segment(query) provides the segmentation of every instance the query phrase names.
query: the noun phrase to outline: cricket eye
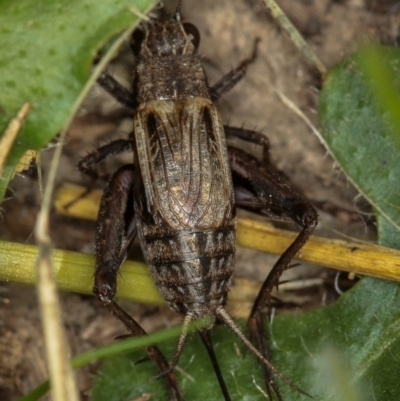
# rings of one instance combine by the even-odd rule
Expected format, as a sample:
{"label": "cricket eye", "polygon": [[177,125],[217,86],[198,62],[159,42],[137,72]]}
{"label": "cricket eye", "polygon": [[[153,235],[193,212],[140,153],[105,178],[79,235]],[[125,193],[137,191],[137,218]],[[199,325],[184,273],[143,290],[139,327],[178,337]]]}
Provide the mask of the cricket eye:
{"label": "cricket eye", "polygon": [[184,22],[183,27],[186,33],[196,49],[198,48],[200,40],[200,35],[198,30],[193,24],[189,23],[185,23]]}
{"label": "cricket eye", "polygon": [[145,32],[139,29],[137,29],[132,33],[131,38],[129,44],[134,55],[138,55],[139,54],[144,40],[146,35]]}

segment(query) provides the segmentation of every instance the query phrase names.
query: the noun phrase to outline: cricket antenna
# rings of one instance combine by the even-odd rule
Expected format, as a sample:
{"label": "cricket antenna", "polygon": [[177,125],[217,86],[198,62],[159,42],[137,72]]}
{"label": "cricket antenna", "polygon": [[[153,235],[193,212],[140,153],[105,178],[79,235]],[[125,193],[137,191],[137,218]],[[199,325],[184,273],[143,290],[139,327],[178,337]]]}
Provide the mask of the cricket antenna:
{"label": "cricket antenna", "polygon": [[174,18],[177,22],[180,22],[181,20],[181,10],[182,0],[179,0],[175,13]]}
{"label": "cricket antenna", "polygon": [[309,397],[313,400],[313,397],[297,386],[292,382],[285,376],[267,359],[260,353],[248,339],[237,325],[229,315],[224,308],[222,308],[218,310],[217,309],[216,314],[228,328],[230,328],[233,333],[237,335],[252,353],[273,373],[283,381],[291,387],[296,390],[300,393]]}

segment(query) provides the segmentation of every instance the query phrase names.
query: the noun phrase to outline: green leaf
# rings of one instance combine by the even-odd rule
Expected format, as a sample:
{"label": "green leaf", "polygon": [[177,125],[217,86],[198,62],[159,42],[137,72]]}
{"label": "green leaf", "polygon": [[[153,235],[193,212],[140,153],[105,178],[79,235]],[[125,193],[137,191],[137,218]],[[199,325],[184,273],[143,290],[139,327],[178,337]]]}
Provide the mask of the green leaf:
{"label": "green leaf", "polygon": [[[288,316],[278,318],[274,331],[279,351],[274,354],[274,361],[280,366],[285,366],[285,371],[296,383],[305,388],[318,400],[350,400],[349,396],[340,396],[341,387],[341,378],[330,375],[330,365],[335,357],[340,361],[348,383],[357,396],[356,400],[388,400],[398,400],[400,395],[400,384],[397,378],[398,357],[400,353],[400,341],[398,334],[400,327],[400,312],[398,307],[400,300],[400,286],[396,283],[369,278],[363,280],[352,290],[347,293],[335,304],[318,311],[295,318]],[[290,326],[290,332],[283,338],[277,336]],[[301,396],[295,395],[289,399],[300,400]],[[283,393],[288,395],[288,390],[284,386]],[[334,350],[334,355],[329,358],[330,351]],[[321,361],[321,355],[329,357]]]}
{"label": "green leaf", "polygon": [[66,124],[75,112],[88,86],[84,87],[88,80],[93,59],[98,51],[110,38],[131,26],[137,19],[130,7],[145,11],[155,4],[155,0],[47,0],[43,1],[23,0],[16,1],[0,0],[0,46],[2,53],[0,64],[0,136],[24,103],[31,102],[33,106],[8,158],[0,184],[0,201],[3,197],[14,167],[27,149],[39,150],[49,142]]}
{"label": "green leaf", "polygon": [[[400,231],[389,222],[385,217],[380,214],[377,214],[377,219],[379,230],[378,235],[379,233],[379,243],[389,247],[395,248],[399,248],[400,240]],[[399,263],[399,269],[400,267],[400,261]]]}
{"label": "green leaf", "polygon": [[400,90],[399,81],[397,77],[398,56],[396,57],[395,53],[398,53],[398,50],[379,46],[370,46],[362,51],[360,55],[361,59],[361,67],[372,87],[375,97],[381,105],[382,112],[388,112],[393,123],[395,129],[387,132],[393,135],[393,139],[397,145],[397,150],[400,151]]}
{"label": "green leaf", "polygon": [[[400,204],[399,199],[400,161],[400,79],[398,73],[400,62],[400,49],[374,46],[363,50],[344,60],[337,66],[331,70],[321,93],[319,110],[323,134],[333,155],[350,179],[375,208],[378,225],[379,244],[399,249],[400,245]],[[385,400],[397,400],[400,395],[400,388],[396,375],[400,347],[397,334],[399,329],[398,304],[399,284],[384,282],[374,279],[366,279],[347,296],[354,297],[354,304],[350,313],[362,334],[357,342],[357,334],[351,342],[351,330],[345,329],[346,338],[338,341],[339,335],[335,340],[336,348],[340,350],[347,343],[348,350],[343,353],[343,357],[347,362],[355,382],[363,382],[364,390],[358,399]],[[370,306],[360,312],[358,306],[363,304]],[[372,312],[373,318],[368,325],[368,318]],[[343,330],[342,325],[339,321],[337,326]]]}
{"label": "green leaf", "polygon": [[[378,213],[390,223],[396,231],[400,231],[400,198],[399,194],[400,172],[400,165],[399,128],[392,116],[395,112],[387,108],[374,89],[380,83],[378,77],[371,78],[365,71],[365,67],[371,55],[370,50],[367,49],[343,61],[330,71],[321,93],[319,110],[323,134],[332,153],[346,174],[359,190],[372,204]],[[392,88],[400,88],[400,77],[398,73],[400,66],[400,49],[381,47],[376,54],[383,54],[382,68],[389,69],[393,76]],[[397,109],[397,114],[400,115],[400,104],[394,104]],[[392,97],[386,104],[393,104]],[[385,96],[386,91],[382,90],[380,95]]]}

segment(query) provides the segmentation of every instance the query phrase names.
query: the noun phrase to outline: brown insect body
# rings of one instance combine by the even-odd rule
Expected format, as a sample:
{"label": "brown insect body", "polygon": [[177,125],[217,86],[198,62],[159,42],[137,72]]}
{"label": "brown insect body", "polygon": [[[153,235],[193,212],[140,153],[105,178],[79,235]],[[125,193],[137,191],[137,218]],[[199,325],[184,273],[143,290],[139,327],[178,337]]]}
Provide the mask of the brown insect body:
{"label": "brown insect body", "polygon": [[199,57],[194,54],[195,48],[179,21],[159,22],[149,31],[143,45],[137,70],[136,83],[138,107],[134,116],[135,156],[140,172],[136,177],[134,197],[138,232],[145,258],[159,291],[172,308],[178,312],[196,318],[206,315],[215,316],[215,308],[225,305],[233,268],[236,242],[234,212],[234,196],[223,127],[218,110],[211,100],[206,78]]}
{"label": "brown insect body", "polygon": [[[134,335],[141,335],[145,333],[138,323],[122,310],[113,300],[116,290],[117,275],[134,238],[138,235],[145,258],[160,293],[172,308],[186,317],[173,362],[169,365],[157,347],[148,347],[149,356],[157,363],[161,375],[165,375],[170,399],[183,400],[172,369],[177,364],[187,336],[187,326],[190,321],[207,316],[212,319],[209,327],[200,331],[210,356],[214,359],[209,331],[217,318],[230,328],[262,362],[265,368],[265,382],[269,395],[273,391],[281,401],[279,390],[271,375],[273,373],[297,390],[305,394],[274,367],[269,360],[265,329],[263,323],[265,305],[269,304],[272,287],[278,285],[281,273],[290,267],[291,260],[304,244],[317,224],[317,215],[314,209],[297,194],[292,191],[268,158],[268,141],[261,133],[223,126],[215,101],[225,92],[229,91],[244,75],[247,67],[255,59],[255,53],[210,88],[197,51],[199,37],[195,26],[180,22],[180,3],[174,17],[164,21],[154,21],[143,38],[133,79],[132,92],[128,91],[105,72],[97,81],[118,100],[133,110],[133,133],[128,140],[118,140],[102,147],[82,159],[78,166],[81,171],[95,177],[92,165],[115,153],[132,149],[134,156],[134,164],[121,167],[110,179],[103,193],[96,230],[96,263],[94,293],[127,328]],[[233,271],[236,242],[235,223],[235,209],[236,205],[266,216],[277,216],[293,220],[302,226],[302,230],[291,246],[282,254],[261,288],[248,321],[248,329],[253,342],[249,341],[224,309]],[[226,146],[226,135],[263,146],[263,162],[238,149]],[[226,401],[231,399],[215,359],[213,363]]]}

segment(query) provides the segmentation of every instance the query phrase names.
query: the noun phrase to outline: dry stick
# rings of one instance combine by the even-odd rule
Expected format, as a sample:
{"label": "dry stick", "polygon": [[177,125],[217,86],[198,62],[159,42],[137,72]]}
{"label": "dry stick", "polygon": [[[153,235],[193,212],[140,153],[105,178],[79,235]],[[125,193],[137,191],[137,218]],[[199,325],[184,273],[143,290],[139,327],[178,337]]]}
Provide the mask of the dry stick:
{"label": "dry stick", "polygon": [[38,183],[40,199],[41,203],[43,200],[44,193],[43,182],[43,177],[42,170],[41,155],[39,151],[36,156],[36,162],[38,174]]}
{"label": "dry stick", "polygon": [[[54,279],[52,261],[52,249],[51,240],[49,234],[49,213],[52,202],[52,195],[57,169],[61,155],[62,146],[57,146],[52,162],[47,185],[44,192],[42,202],[42,206],[38,216],[35,228],[35,237],[39,247],[39,253],[36,264],[36,277],[40,310],[41,312],[47,358],[49,366],[49,373],[52,385],[51,389],[53,397],[56,401],[79,401],[78,391],[69,359],[69,348],[65,332],[63,326],[62,314],[57,292],[57,287]],[[65,139],[66,129],[61,133],[60,140],[61,144]]]}
{"label": "dry stick", "polygon": [[[36,266],[37,274],[37,280],[39,292],[39,301],[41,308],[47,355],[49,363],[52,382],[53,394],[56,401],[78,401],[78,392],[74,381],[72,377],[72,370],[68,361],[68,357],[67,353],[68,349],[63,330],[55,283],[52,274],[50,240],[47,234],[48,208],[46,213],[41,212],[36,227],[36,237],[38,242],[41,243],[40,251]],[[1,174],[7,156],[16,137],[22,126],[23,122],[31,107],[31,103],[25,103],[17,115],[10,123],[3,137],[0,148],[1,149],[0,160],[1,158],[0,172]],[[51,188],[47,192],[47,204],[49,204],[49,197],[51,194]]]}
{"label": "dry stick", "polygon": [[31,150],[28,149],[20,159],[17,165],[15,166],[14,171],[11,177],[12,180],[16,174],[22,172],[30,167],[31,162],[36,159],[36,162],[39,156],[39,153],[34,150],[30,149]]}
{"label": "dry stick", "polygon": [[305,124],[309,127],[314,134],[320,141],[329,154],[334,158],[334,154],[331,151],[325,139],[322,135],[320,131],[315,127],[311,121],[301,109],[290,99],[282,92],[276,88],[274,88],[275,93],[276,93],[284,105],[291,111],[296,115],[302,119]]}
{"label": "dry stick", "polygon": [[321,74],[323,78],[327,75],[327,69],[302,36],[274,0],[263,0],[266,7],[273,17],[284,31],[285,31],[291,40],[304,56],[310,63],[314,64]]}
{"label": "dry stick", "polygon": [[[373,245],[318,238],[313,238],[305,247],[300,255],[303,260],[313,261],[326,265],[335,265],[345,271],[371,275],[377,277],[400,281],[400,251]],[[60,289],[88,294],[92,294],[94,256],[68,251],[54,250],[52,254],[54,273],[57,284]],[[38,251],[37,247],[30,245],[0,241],[0,280],[33,284],[35,279],[32,266],[37,258]],[[130,261],[126,261],[121,272],[123,279],[119,283],[117,296],[135,302],[156,305],[165,304],[156,287],[151,277],[147,266],[142,263]],[[297,234],[288,231],[278,230],[264,223],[257,223],[239,218],[238,230],[240,243],[246,246],[248,241],[253,248],[270,252],[281,253],[280,247],[284,248],[292,241],[291,237]],[[259,290],[261,283],[241,278],[236,278],[229,297],[228,307],[234,312],[237,317],[247,318],[254,300],[254,296]],[[280,291],[322,285],[322,279],[311,279],[285,283],[279,286]]]}
{"label": "dry stick", "polygon": [[[324,238],[313,235],[295,258],[328,267],[352,273],[371,276],[386,279],[400,281],[400,251],[360,241],[347,241]],[[293,241],[297,233],[276,228],[270,224],[258,222],[238,217],[237,235],[238,245],[275,254],[282,254]],[[76,217],[95,220],[102,191],[94,191],[86,198],[82,199],[67,211],[63,206],[71,200],[77,198],[84,188],[74,185],[66,184],[58,190],[55,205],[58,213]]]}
{"label": "dry stick", "polygon": [[6,159],[19,132],[21,129],[24,121],[31,108],[31,103],[25,103],[21,108],[17,114],[10,122],[1,139],[0,144],[0,177],[2,175]]}
{"label": "dry stick", "polygon": [[[341,240],[318,237],[314,235],[296,256],[296,259],[307,261],[323,266],[351,273],[381,278],[391,280],[400,281],[400,251],[389,248],[359,241],[350,242]],[[269,252],[280,254],[292,243],[298,233],[277,229],[271,225],[244,219],[238,219],[238,242],[242,246]],[[251,238],[247,234],[251,232]]]}
{"label": "dry stick", "polygon": [[[58,166],[60,160],[62,147],[58,145],[52,160],[48,181],[43,196],[42,206],[36,223],[35,232],[36,239],[39,246],[39,254],[36,266],[37,270],[37,281],[40,305],[44,330],[47,355],[49,363],[53,397],[57,401],[78,401],[78,394],[67,352],[68,348],[63,328],[60,307],[57,295],[57,290],[53,275],[51,240],[49,234],[49,214],[52,203],[52,195]],[[96,66],[93,73],[73,105],[60,136],[60,143],[63,143],[68,128],[81,103],[96,80],[121,45],[130,35],[137,24],[133,26],[116,40],[102,59]]]}

